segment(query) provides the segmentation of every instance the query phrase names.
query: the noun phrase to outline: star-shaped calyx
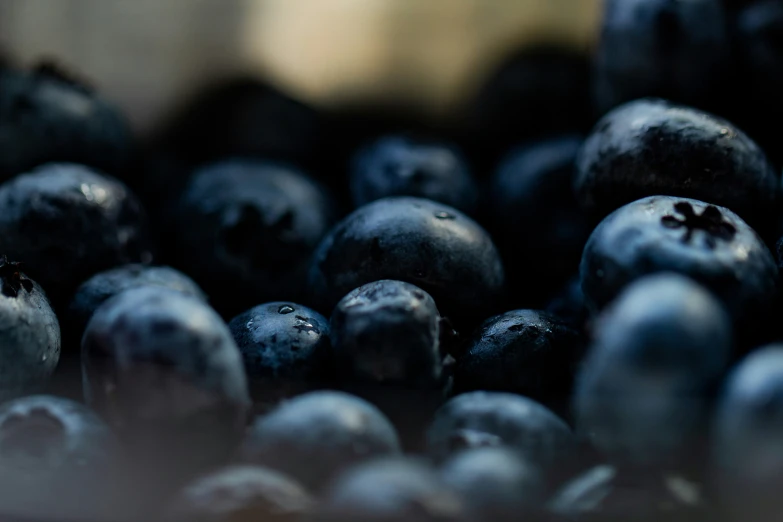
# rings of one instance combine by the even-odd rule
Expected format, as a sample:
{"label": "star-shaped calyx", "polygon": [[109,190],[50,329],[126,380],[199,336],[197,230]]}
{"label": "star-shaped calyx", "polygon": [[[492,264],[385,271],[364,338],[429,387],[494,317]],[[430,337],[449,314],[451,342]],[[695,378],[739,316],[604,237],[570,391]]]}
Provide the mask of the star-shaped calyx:
{"label": "star-shaped calyx", "polygon": [[690,203],[682,201],[675,204],[673,208],[675,215],[667,215],[661,218],[662,223],[666,228],[677,229],[682,228],[686,231],[682,239],[684,243],[690,242],[697,230],[704,232],[705,244],[710,248],[715,248],[718,240],[730,241],[736,233],[736,229],[732,224],[725,220],[721,212],[717,207],[710,205],[705,208],[701,214],[697,214],[693,207]]}
{"label": "star-shaped calyx", "polygon": [[30,293],[33,289],[33,282],[24,275],[21,271],[22,264],[18,262],[9,262],[6,256],[2,255],[0,258],[0,279],[3,295],[10,297],[17,297],[20,291],[23,289]]}

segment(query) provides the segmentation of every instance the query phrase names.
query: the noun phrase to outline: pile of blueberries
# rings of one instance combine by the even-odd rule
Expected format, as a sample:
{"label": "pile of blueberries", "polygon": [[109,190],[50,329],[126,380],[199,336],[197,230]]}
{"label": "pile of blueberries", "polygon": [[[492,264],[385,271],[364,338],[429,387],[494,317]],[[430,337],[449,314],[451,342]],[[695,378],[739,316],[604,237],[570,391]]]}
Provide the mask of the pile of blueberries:
{"label": "pile of blueberries", "polygon": [[591,57],[549,45],[524,49],[500,66],[461,114],[436,128],[413,111],[394,107],[314,108],[255,78],[218,82],[172,113],[149,136],[133,136],[123,115],[85,82],[49,63],[28,70],[0,62],[0,513],[32,520],[206,522],[299,522],[710,521],[772,522],[783,519],[783,320],[783,188],[783,0],[605,0],[601,38]]}

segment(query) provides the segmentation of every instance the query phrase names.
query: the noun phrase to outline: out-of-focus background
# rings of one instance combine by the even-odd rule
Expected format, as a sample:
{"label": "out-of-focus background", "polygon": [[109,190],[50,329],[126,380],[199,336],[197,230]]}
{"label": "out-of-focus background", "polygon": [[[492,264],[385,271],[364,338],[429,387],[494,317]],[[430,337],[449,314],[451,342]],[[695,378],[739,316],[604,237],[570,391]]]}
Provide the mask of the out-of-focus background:
{"label": "out-of-focus background", "polygon": [[153,125],[164,111],[208,81],[242,72],[257,72],[296,96],[320,106],[394,102],[414,105],[434,118],[443,117],[468,98],[486,77],[510,52],[530,44],[552,42],[587,50],[595,39],[601,0],[1,0],[0,5],[0,48],[6,48],[17,61],[27,64],[48,56],[75,70],[123,106],[137,129],[143,131]]}

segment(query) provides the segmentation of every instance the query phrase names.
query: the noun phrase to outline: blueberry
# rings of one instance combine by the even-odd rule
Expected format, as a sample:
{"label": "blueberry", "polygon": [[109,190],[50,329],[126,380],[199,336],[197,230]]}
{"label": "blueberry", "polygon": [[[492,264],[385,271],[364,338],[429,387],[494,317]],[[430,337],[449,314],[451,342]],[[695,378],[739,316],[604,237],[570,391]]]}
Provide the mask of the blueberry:
{"label": "blueberry", "polygon": [[49,162],[71,162],[84,164],[117,176],[128,174],[134,146],[128,123],[116,108],[90,89],[49,64],[44,64],[29,72],[0,70],[0,151],[0,180],[4,180]]}
{"label": "blueberry", "polygon": [[777,268],[770,252],[752,229],[735,214],[727,209],[690,199],[656,196],[633,202],[615,211],[594,230],[585,248],[580,269],[583,289],[588,306],[593,310],[599,309],[609,302],[630,282],[644,275],[664,271],[672,271],[691,277],[721,298],[735,320],[741,323],[761,323],[775,298],[778,280]]}
{"label": "blueberry", "polygon": [[594,328],[594,338],[580,373],[575,393],[574,406],[578,429],[589,436],[594,445],[612,461],[619,464],[668,471],[689,466],[699,444],[711,392],[729,362],[732,346],[731,322],[720,302],[704,288],[682,276],[670,272],[644,277],[629,285],[601,315]]}
{"label": "blueberry", "polygon": [[207,292],[218,310],[229,318],[261,301],[297,298],[305,285],[307,264],[313,250],[332,224],[332,203],[322,187],[296,169],[263,161],[235,159],[209,165],[196,172],[181,200],[174,232],[172,253],[177,259],[177,266],[193,277]]}
{"label": "blueberry", "polygon": [[0,401],[26,394],[40,391],[46,386],[60,359],[61,341],[59,322],[44,292],[39,285],[30,279],[23,273],[19,263],[11,262],[4,256],[0,256],[0,319],[0,349],[4,363],[0,365]]}
{"label": "blueberry", "polygon": [[289,522],[297,520],[308,512],[313,502],[308,493],[294,480],[273,470],[261,467],[235,465],[214,472],[198,479],[186,486],[172,502],[166,513],[165,521],[170,522],[247,522],[254,520],[261,520],[265,522]]}
{"label": "blueberry", "polygon": [[764,521],[777,520],[781,507],[780,489],[783,484],[783,408],[783,345],[770,345],[750,354],[731,372],[724,386],[721,399],[716,411],[712,449],[713,461],[712,477],[716,495],[723,509],[738,520],[742,519]]}
{"label": "blueberry", "polygon": [[600,120],[586,141],[578,157],[575,189],[583,207],[597,217],[602,217],[619,207],[645,196],[662,195],[688,197],[727,207],[764,231],[778,214],[777,205],[780,199],[780,175],[774,171],[762,150],[745,134],[729,122],[698,110],[655,99],[633,101],[614,110]]}
{"label": "blueberry", "polygon": [[315,520],[322,522],[466,522],[471,519],[464,502],[440,480],[438,474],[420,462],[401,459],[380,459],[354,467],[338,478],[325,495]]}
{"label": "blueberry", "polygon": [[56,305],[70,297],[78,284],[97,272],[122,264],[150,258],[146,243],[144,212],[135,196],[119,181],[102,175],[84,166],[73,164],[49,164],[0,185],[0,251],[25,263],[31,276],[41,284]]}
{"label": "blueberry", "polygon": [[386,135],[363,147],[355,156],[351,171],[351,189],[354,205],[358,207],[382,198],[392,196],[412,196],[430,199],[453,207],[467,213],[474,212],[477,202],[477,188],[465,160],[455,146],[433,139],[423,139],[405,135]]}
{"label": "blueberry", "polygon": [[497,250],[487,232],[470,218],[453,208],[424,199],[407,197],[396,197],[382,199],[359,208],[338,224],[325,238],[315,252],[309,275],[311,294],[319,302],[322,309],[331,310],[344,295],[363,284],[384,279],[395,279],[417,285],[433,297],[443,313],[451,318],[476,320],[494,307],[503,290],[504,270]]}
{"label": "blueberry", "polygon": [[520,453],[525,460],[539,466],[548,473],[558,464],[572,455],[576,446],[575,438],[568,426],[548,409],[534,401],[525,397],[508,393],[494,392],[472,392],[460,395],[450,400],[436,413],[428,432],[429,453],[439,462],[461,449],[488,446],[506,446]]}
{"label": "blueberry", "polygon": [[719,0],[609,0],[604,5],[600,40],[594,59],[594,99],[597,110],[602,113],[622,103],[645,96],[657,96],[671,99],[678,102],[712,108],[722,101],[718,95],[722,94],[721,85],[725,85],[730,78],[732,50],[726,11]]}
{"label": "blueberry", "polygon": [[536,466],[524,460],[516,453],[506,448],[496,447],[485,447],[466,450],[456,454],[443,464],[440,471],[442,480],[464,500],[476,519],[491,521],[517,521],[524,513],[533,514],[542,505],[546,494],[546,487],[543,474]]}
{"label": "blueberry", "polygon": [[491,231],[500,248],[507,266],[514,267],[507,275],[516,295],[524,302],[518,305],[534,306],[536,299],[551,293],[553,288],[563,284],[577,269],[580,256],[590,231],[586,217],[579,207],[571,189],[575,172],[575,159],[583,140],[575,135],[567,135],[527,144],[512,151],[501,163],[491,181]]}
{"label": "blueberry", "polygon": [[240,451],[240,460],[270,467],[281,471],[300,481],[307,487],[314,490],[322,488],[339,472],[352,465],[373,458],[398,454],[400,450],[398,438],[393,426],[378,409],[362,399],[341,392],[317,391],[301,395],[283,403],[270,413],[257,419],[248,433]]}
{"label": "blueberry", "polygon": [[242,437],[250,403],[241,356],[228,328],[218,315],[200,299],[167,288],[150,286],[127,290],[107,301],[97,309],[87,326],[82,343],[83,378],[87,403],[96,409],[117,431],[141,464],[153,462],[161,481],[166,474],[185,473],[222,463]]}
{"label": "blueberry", "polygon": [[301,305],[288,302],[273,302],[257,306],[233,318],[229,323],[229,327],[242,355],[256,409],[266,411],[282,400],[325,385],[331,378],[331,358],[329,338],[329,321],[317,312]]}
{"label": "blueberry", "polygon": [[531,398],[559,411],[568,403],[577,365],[581,354],[581,337],[578,331],[557,317],[536,310],[514,310],[491,318],[485,321],[468,342],[465,352],[458,358],[454,374],[453,391],[457,394],[469,391],[490,390],[517,393]]}
{"label": "blueberry", "polygon": [[120,508],[115,488],[119,461],[119,444],[110,430],[98,416],[82,405],[62,398],[40,395],[26,397],[7,402],[0,407],[0,509],[5,516],[12,515],[39,517],[46,519],[103,520],[116,513]]}

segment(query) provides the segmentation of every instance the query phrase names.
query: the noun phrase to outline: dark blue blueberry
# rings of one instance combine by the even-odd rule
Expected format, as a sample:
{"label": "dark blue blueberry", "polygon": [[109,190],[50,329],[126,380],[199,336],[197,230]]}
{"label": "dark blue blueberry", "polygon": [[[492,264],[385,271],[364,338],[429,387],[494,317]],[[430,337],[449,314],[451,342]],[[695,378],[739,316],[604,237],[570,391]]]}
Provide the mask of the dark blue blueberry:
{"label": "dark blue blueberry", "polygon": [[750,354],[730,374],[725,384],[717,410],[713,431],[713,466],[711,476],[715,496],[723,510],[736,520],[746,519],[762,522],[777,520],[783,504],[780,493],[783,482],[783,345],[770,345]]}
{"label": "dark blue blueberry", "polygon": [[200,299],[171,289],[152,286],[126,290],[101,305],[88,323],[82,342],[82,360],[85,398],[117,431],[142,466],[153,465],[155,473],[143,480],[150,486],[168,479],[222,463],[240,440],[245,427],[250,403],[241,356],[228,328],[216,313]]}
{"label": "dark blue blueberry", "polygon": [[229,327],[242,355],[256,409],[264,411],[276,405],[280,401],[327,384],[331,376],[331,358],[329,338],[329,321],[316,311],[298,304],[287,302],[273,302],[259,305],[233,318],[229,323]]}
{"label": "dark blue blueberry", "polygon": [[363,284],[384,279],[395,279],[415,284],[432,295],[443,313],[451,318],[478,320],[496,306],[496,301],[501,297],[505,280],[503,266],[497,250],[487,232],[470,218],[453,208],[425,199],[406,197],[395,197],[382,199],[359,208],[338,224],[324,239],[314,255],[309,275],[310,292],[322,310],[331,310],[344,295]]}
{"label": "dark blue blueberry", "polygon": [[464,353],[458,357],[454,373],[453,389],[455,394],[471,391],[490,390],[517,393],[534,399],[557,411],[565,410],[569,400],[573,382],[581,354],[582,341],[579,332],[570,325],[556,317],[543,312],[531,310],[514,310],[491,318],[484,322],[468,342]]}
{"label": "dark blue blueberry", "polygon": [[323,488],[339,472],[357,463],[374,458],[399,454],[400,450],[399,440],[394,427],[379,410],[369,403],[357,397],[340,392],[326,391],[317,391],[298,396],[283,403],[270,413],[258,418],[247,434],[240,452],[240,460],[270,467],[281,471],[300,481],[307,487],[314,490]]}
{"label": "dark blue blueberry", "polygon": [[577,269],[581,253],[590,231],[588,222],[573,194],[572,187],[575,171],[575,159],[583,140],[574,135],[554,138],[525,145],[514,150],[501,163],[491,180],[491,231],[500,248],[507,267],[513,266],[515,270],[508,270],[509,283],[514,289],[510,296],[518,296],[516,306],[533,306],[540,297],[551,295],[553,289],[563,284]]}
{"label": "dark blue blueberry", "polygon": [[594,311],[601,308],[617,296],[627,284],[644,275],[665,271],[677,272],[692,278],[720,297],[735,320],[742,324],[760,324],[769,312],[777,291],[778,275],[773,256],[752,229],[735,214],[727,209],[690,199],[656,196],[636,201],[617,210],[603,221],[593,232],[584,251],[580,270],[583,290],[589,307]]}
{"label": "dark blue blueberry", "polygon": [[[586,141],[578,157],[575,190],[584,208],[596,217],[602,217],[621,206],[643,197],[657,195],[688,197],[727,207],[764,232],[777,224],[774,219],[779,213],[777,207],[780,197],[780,174],[775,171],[759,146],[734,125],[722,119],[694,109],[655,99],[633,101],[614,110],[600,120]],[[678,2],[685,5],[694,2]]]}
{"label": "dark blue blueberry", "polygon": [[443,483],[437,473],[419,461],[400,459],[380,459],[354,467],[339,477],[324,496],[315,519],[320,522],[467,522],[471,519],[466,505],[460,497]]}
{"label": "dark blue blueberry", "polygon": [[338,303],[331,317],[331,339],[335,357],[335,366],[341,380],[349,382],[355,381],[395,386],[431,389],[442,385],[443,357],[440,350],[440,334],[441,318],[435,303],[431,296],[416,286],[399,281],[381,280],[361,286],[348,294]]}
{"label": "dark blue blueberry", "polygon": [[260,302],[296,298],[305,287],[307,266],[311,253],[332,224],[333,212],[331,200],[320,185],[296,169],[263,161],[235,159],[209,165],[196,172],[181,200],[174,230],[172,252],[177,266],[193,277],[206,291],[217,309],[225,316],[230,317]]}
{"label": "dark blue blueberry", "polygon": [[0,71],[0,151],[0,180],[4,180],[49,162],[78,162],[119,177],[130,176],[129,169],[133,154],[133,139],[127,122],[117,109],[89,88],[49,64],[44,64],[28,73],[9,69]]}
{"label": "dark blue blueberry", "polygon": [[600,40],[594,59],[594,98],[597,111],[601,114],[620,104],[646,96],[657,96],[692,105],[712,109],[727,96],[720,97],[732,71],[732,50],[726,11],[719,0],[609,0],[604,3]]}
{"label": "dark blue blueberry", "polygon": [[430,199],[453,207],[467,213],[474,212],[478,198],[478,190],[465,160],[455,146],[432,139],[422,139],[404,135],[386,135],[363,147],[354,158],[351,171],[351,189],[354,205],[358,207],[379,199],[391,196],[412,196]]}
{"label": "dark blue blueberry", "polygon": [[594,326],[593,341],[579,375],[574,398],[574,409],[578,430],[587,435],[595,446],[612,461],[624,465],[668,471],[689,468],[699,446],[711,392],[730,360],[732,347],[731,321],[721,304],[712,294],[691,280],[677,274],[663,273],[642,278],[627,287],[603,313]]}
{"label": "dark blue blueberry", "polygon": [[0,401],[31,393],[39,392],[44,389],[58,364],[61,347],[61,338],[59,322],[42,288],[23,273],[19,263],[11,262],[4,256],[0,256],[0,360],[4,361],[0,366]]}
{"label": "dark blue blueberry", "polygon": [[456,454],[443,464],[440,470],[442,480],[464,500],[469,510],[477,520],[496,521],[517,521],[526,514],[535,513],[542,505],[547,493],[544,475],[538,467],[524,460],[515,452],[509,449],[500,447],[473,448]]}
{"label": "dark blue blueberry", "polygon": [[16,399],[0,406],[0,510],[5,516],[14,515],[47,519],[104,520],[114,517],[121,508],[116,497],[120,445],[106,424],[95,414],[81,404],[59,397],[39,395]]}
{"label": "dark blue blueberry", "polygon": [[56,305],[65,304],[80,283],[97,272],[127,263],[148,260],[150,256],[146,242],[144,212],[135,196],[119,181],[99,174],[85,166],[73,164],[49,164],[0,184],[0,251],[17,260],[24,262],[31,277],[41,284]]}
{"label": "dark blue blueberry", "polygon": [[541,467],[547,474],[556,471],[554,467],[573,456],[576,446],[575,438],[567,425],[548,409],[533,400],[515,394],[496,392],[473,392],[460,395],[447,402],[436,414],[427,434],[430,454],[440,462],[459,450],[487,446],[505,446],[520,453],[525,460]]}
{"label": "dark blue blueberry", "polygon": [[313,501],[308,493],[295,481],[284,475],[273,470],[261,467],[235,465],[217,471],[195,480],[186,486],[172,502],[166,513],[165,522],[292,522],[304,516],[311,508]]}

